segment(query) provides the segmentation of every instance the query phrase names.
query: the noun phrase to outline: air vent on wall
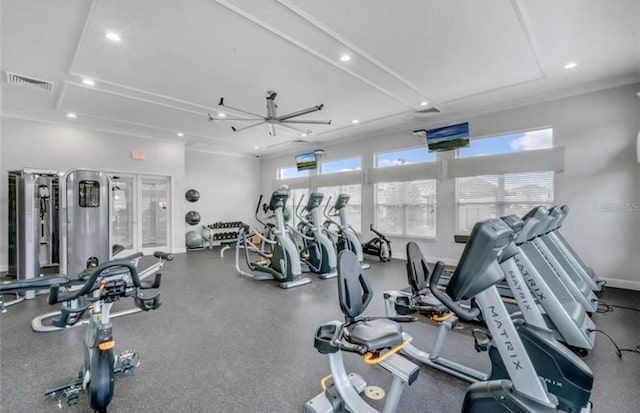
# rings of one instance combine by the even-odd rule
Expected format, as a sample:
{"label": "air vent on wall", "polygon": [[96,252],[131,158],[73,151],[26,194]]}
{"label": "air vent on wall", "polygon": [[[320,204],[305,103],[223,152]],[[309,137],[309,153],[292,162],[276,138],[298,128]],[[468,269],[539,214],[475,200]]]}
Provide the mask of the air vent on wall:
{"label": "air vent on wall", "polygon": [[8,84],[26,87],[36,88],[41,89],[47,91],[52,91],[53,83],[48,81],[31,77],[25,76],[10,72],[6,72],[6,79]]}
{"label": "air vent on wall", "polygon": [[434,107],[431,107],[426,109],[416,111],[415,113],[416,115],[421,117],[426,116],[431,116],[443,113],[438,108]]}

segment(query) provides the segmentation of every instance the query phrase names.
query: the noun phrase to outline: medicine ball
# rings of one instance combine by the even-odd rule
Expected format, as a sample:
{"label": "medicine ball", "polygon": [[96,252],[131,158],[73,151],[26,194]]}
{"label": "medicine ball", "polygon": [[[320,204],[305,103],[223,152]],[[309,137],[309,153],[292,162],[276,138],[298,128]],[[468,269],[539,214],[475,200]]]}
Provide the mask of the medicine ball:
{"label": "medicine ball", "polygon": [[203,241],[201,233],[197,231],[188,231],[185,236],[185,240],[186,248],[198,248],[202,246]]}
{"label": "medicine ball", "polygon": [[186,213],[185,219],[186,223],[190,225],[196,225],[200,222],[201,218],[199,213],[196,211],[190,211]]}
{"label": "medicine ball", "polygon": [[200,192],[194,189],[191,189],[187,191],[186,190],[185,197],[188,202],[195,202],[199,200],[200,196]]}

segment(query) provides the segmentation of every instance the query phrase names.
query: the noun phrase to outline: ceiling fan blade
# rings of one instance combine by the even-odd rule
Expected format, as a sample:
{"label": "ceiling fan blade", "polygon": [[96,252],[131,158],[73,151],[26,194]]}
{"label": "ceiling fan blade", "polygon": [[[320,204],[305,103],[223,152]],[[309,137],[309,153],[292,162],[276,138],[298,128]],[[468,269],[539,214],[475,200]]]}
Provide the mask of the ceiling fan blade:
{"label": "ceiling fan blade", "polygon": [[263,124],[267,122],[266,121],[263,121],[250,125],[240,128],[236,128],[232,126],[232,130],[235,132],[238,132],[246,130]]}
{"label": "ceiling fan blade", "polygon": [[285,121],[280,121],[280,124],[317,124],[330,125],[332,120],[287,120]]}
{"label": "ceiling fan blade", "polygon": [[230,106],[224,104],[224,98],[220,98],[219,106],[221,106],[228,109],[249,115],[254,118],[263,119],[264,119],[264,117],[260,115]]}
{"label": "ceiling fan blade", "polygon": [[305,109],[304,109],[284,115],[277,118],[278,121],[282,121],[296,117],[311,113],[322,110],[324,104],[320,104],[322,105],[315,106]]}
{"label": "ceiling fan blade", "polygon": [[302,134],[308,134],[312,132],[308,130],[303,130],[289,125],[283,122],[277,123],[278,126],[288,129],[298,132]]}
{"label": "ceiling fan blade", "polygon": [[222,121],[220,120],[229,121],[261,121],[265,119],[261,117],[255,118],[238,118],[220,117],[216,117],[209,113],[208,114],[209,120],[212,121]]}

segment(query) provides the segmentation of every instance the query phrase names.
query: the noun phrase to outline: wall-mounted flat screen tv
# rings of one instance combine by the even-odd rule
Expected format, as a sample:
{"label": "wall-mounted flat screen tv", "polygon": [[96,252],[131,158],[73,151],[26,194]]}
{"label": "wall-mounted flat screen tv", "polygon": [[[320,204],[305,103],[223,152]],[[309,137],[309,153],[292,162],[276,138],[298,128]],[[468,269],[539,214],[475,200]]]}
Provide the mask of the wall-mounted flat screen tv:
{"label": "wall-mounted flat screen tv", "polygon": [[454,150],[463,147],[469,147],[469,126],[468,121],[464,123],[447,126],[426,131],[426,138],[429,152],[444,151]]}
{"label": "wall-mounted flat screen tv", "polygon": [[315,152],[306,153],[302,154],[296,156],[296,165],[298,171],[308,170],[312,170],[317,168],[317,160]]}

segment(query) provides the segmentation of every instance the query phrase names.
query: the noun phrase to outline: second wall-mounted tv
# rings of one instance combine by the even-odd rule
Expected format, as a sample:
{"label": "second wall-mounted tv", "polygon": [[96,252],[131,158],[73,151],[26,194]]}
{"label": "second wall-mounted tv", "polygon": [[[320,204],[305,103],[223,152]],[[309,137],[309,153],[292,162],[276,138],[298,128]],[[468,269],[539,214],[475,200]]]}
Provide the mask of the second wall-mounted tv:
{"label": "second wall-mounted tv", "polygon": [[464,123],[447,126],[426,131],[426,136],[429,152],[440,151],[445,151],[452,150],[463,147],[469,147],[469,126],[468,121]]}
{"label": "second wall-mounted tv", "polygon": [[317,160],[315,152],[311,152],[302,154],[296,156],[296,165],[298,171],[309,170],[317,169]]}

